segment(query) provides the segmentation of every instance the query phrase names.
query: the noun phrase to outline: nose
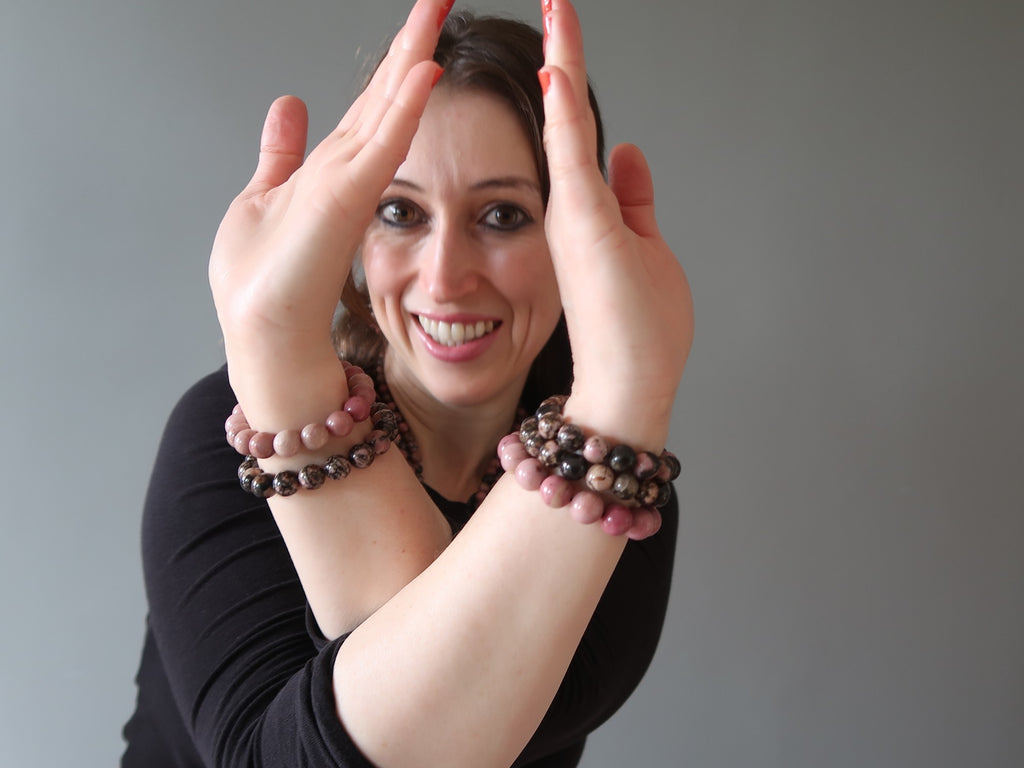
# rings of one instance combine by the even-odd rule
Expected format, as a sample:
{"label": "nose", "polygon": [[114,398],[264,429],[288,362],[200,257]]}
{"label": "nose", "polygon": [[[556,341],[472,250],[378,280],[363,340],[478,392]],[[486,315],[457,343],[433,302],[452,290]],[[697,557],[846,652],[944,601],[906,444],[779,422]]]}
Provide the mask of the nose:
{"label": "nose", "polygon": [[429,296],[439,304],[452,302],[473,292],[478,287],[479,277],[477,268],[476,247],[469,236],[457,226],[447,222],[440,222],[426,245],[420,268],[420,279]]}

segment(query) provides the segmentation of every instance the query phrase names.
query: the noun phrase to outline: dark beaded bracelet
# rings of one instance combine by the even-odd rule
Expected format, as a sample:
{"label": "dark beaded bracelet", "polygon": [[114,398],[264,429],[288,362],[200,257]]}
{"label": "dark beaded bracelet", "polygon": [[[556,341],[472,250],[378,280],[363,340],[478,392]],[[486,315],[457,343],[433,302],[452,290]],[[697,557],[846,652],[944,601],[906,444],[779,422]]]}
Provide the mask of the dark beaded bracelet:
{"label": "dark beaded bracelet", "polygon": [[327,457],[322,465],[313,463],[308,464],[297,471],[284,470],[275,474],[263,471],[254,455],[247,455],[239,467],[238,474],[240,486],[243,490],[260,498],[268,498],[275,495],[286,497],[295,494],[301,489],[314,490],[323,486],[328,479],[337,480],[346,478],[354,468],[366,468],[372,465],[376,457],[386,452],[398,434],[397,420],[394,413],[379,401],[370,408],[370,418],[375,429],[368,433],[362,442],[352,446],[345,455],[336,454]]}
{"label": "dark beaded bracelet", "polygon": [[533,416],[524,419],[520,426],[519,439],[527,454],[556,475],[570,481],[582,481],[589,490],[601,493],[610,493],[619,500],[659,507],[666,504],[670,495],[667,485],[679,476],[681,469],[678,459],[666,449],[660,456],[648,451],[636,451],[627,444],[610,445],[606,439],[597,435],[586,438],[581,428],[565,420],[562,410],[567,397],[555,396],[543,401]]}

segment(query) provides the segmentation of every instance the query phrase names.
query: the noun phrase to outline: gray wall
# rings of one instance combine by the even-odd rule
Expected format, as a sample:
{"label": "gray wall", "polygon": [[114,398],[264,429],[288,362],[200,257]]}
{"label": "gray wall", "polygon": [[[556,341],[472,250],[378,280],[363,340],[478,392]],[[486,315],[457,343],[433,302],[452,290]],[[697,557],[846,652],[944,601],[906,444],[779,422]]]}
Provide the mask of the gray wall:
{"label": "gray wall", "polygon": [[[643,3],[581,0],[591,64],[613,141],[630,139],[644,147],[654,165],[663,227],[692,278],[698,313],[697,342],[678,399],[672,442],[684,459],[682,537],[669,622],[652,670],[630,703],[591,740],[585,767],[1021,766],[1024,762],[1024,260],[1024,3],[1011,0],[778,0],[688,0]],[[132,708],[134,673],[145,614],[137,542],[140,505],[162,421],[179,392],[222,358],[204,267],[218,218],[252,170],[263,111],[276,95],[292,91],[309,100],[315,137],[328,131],[353,91],[358,65],[403,15],[405,1],[4,0],[0,8],[0,259],[0,385],[3,397],[0,463],[5,473],[0,542],[0,766],[111,766],[120,752],[119,727]],[[533,0],[477,5],[537,19]]]}

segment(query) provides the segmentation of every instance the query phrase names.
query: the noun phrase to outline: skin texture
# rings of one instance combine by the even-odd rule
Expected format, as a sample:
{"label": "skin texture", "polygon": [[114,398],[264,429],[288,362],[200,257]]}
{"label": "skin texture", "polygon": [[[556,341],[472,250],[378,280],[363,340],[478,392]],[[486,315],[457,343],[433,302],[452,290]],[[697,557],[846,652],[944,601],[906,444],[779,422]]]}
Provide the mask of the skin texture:
{"label": "skin texture", "polygon": [[[305,158],[306,109],[294,96],[276,100],[267,117],[256,173],[222,221],[211,258],[210,279],[225,340],[232,386],[253,427],[270,432],[320,419],[345,397],[345,381],[329,338],[330,317],[356,253],[362,245],[372,302],[391,345],[386,361],[393,391],[424,450],[424,477],[438,490],[456,495],[472,489],[498,439],[508,428],[527,367],[563,307],[574,351],[574,386],[564,411],[576,422],[615,440],[658,451],[666,442],[671,407],[692,339],[692,306],[685,275],[657,230],[651,174],[638,148],[620,145],[610,155],[608,185],[597,168],[594,119],[588,105],[581,33],[575,11],[567,0],[546,3],[545,138],[551,181],[549,205],[543,213],[526,184],[476,197],[474,182],[511,175],[535,179],[525,139],[492,99],[471,93],[431,92],[439,69],[430,60],[445,2],[419,0],[371,83],[334,130]],[[337,656],[334,690],[339,712],[355,742],[380,766],[508,766],[527,742],[551,700],[626,542],[552,511],[508,477],[502,478],[457,539],[397,451],[390,451],[368,471],[315,492],[270,502],[319,625],[329,638],[355,629]],[[412,314],[492,316],[502,320],[491,347],[469,360],[443,361],[417,333]],[[497,234],[481,225],[498,199],[518,203],[534,224]],[[500,142],[478,144],[438,117],[445,110],[458,110],[469,124],[503,132]],[[385,205],[396,194],[421,210],[424,220],[401,232],[386,227],[381,215],[403,221],[410,211]],[[301,462],[300,458],[264,462],[271,471]]]}

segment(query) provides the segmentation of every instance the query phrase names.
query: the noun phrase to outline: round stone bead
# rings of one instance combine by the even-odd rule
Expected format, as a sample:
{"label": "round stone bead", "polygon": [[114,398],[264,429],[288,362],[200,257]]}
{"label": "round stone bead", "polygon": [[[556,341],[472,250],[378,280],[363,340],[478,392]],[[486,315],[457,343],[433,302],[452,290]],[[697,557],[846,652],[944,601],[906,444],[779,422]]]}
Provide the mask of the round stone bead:
{"label": "round stone bead", "polygon": [[521,424],[519,432],[521,440],[524,442],[538,433],[538,418],[531,416],[524,419]]}
{"label": "round stone bead", "polygon": [[248,446],[248,452],[258,458],[268,458],[274,454],[274,441],[275,435],[268,432],[258,432],[250,438]]}
{"label": "round stone bead", "polygon": [[629,445],[623,444],[618,444],[609,451],[607,458],[608,465],[616,472],[631,472],[636,465],[637,457],[635,452]]}
{"label": "round stone bead", "polygon": [[348,458],[355,467],[360,468],[367,468],[372,464],[376,454],[371,446],[365,443],[361,443],[352,447],[349,452]]}
{"label": "round stone bead", "polygon": [[273,486],[276,493],[282,496],[290,496],[294,494],[299,490],[300,486],[297,474],[292,471],[286,470],[275,475],[273,482]]}
{"label": "round stone bead", "polygon": [[660,529],[662,521],[661,514],[656,510],[646,507],[640,507],[633,510],[633,522],[627,534],[631,540],[642,540],[654,535]]}
{"label": "round stone bead", "polygon": [[665,506],[668,502],[671,495],[671,486],[667,483],[659,486],[659,490],[658,497],[654,504],[655,507],[660,508]]}
{"label": "round stone bead", "polygon": [[252,493],[252,484],[256,477],[262,474],[262,470],[257,466],[252,466],[241,472],[239,478],[241,488],[247,492]]}
{"label": "round stone bead", "polygon": [[587,439],[583,448],[583,455],[586,460],[592,464],[598,464],[605,460],[608,453],[609,447],[607,440],[599,435],[594,435]]}
{"label": "round stone bead", "polygon": [[541,449],[546,441],[538,434],[536,434],[528,438],[523,444],[528,454],[532,457],[537,457],[540,453]]}
{"label": "round stone bead", "polygon": [[351,473],[352,465],[346,457],[339,455],[331,455],[325,462],[323,468],[327,476],[336,480],[345,478]]}
{"label": "round stone bead", "polygon": [[630,500],[635,497],[639,488],[639,480],[632,474],[628,472],[622,472],[616,476],[611,491],[618,498],[624,500]]}
{"label": "round stone bead", "polygon": [[326,426],[321,423],[311,423],[302,428],[301,433],[301,440],[304,447],[311,451],[316,451],[323,447],[328,442],[330,435]]}
{"label": "round stone bead", "polygon": [[244,455],[248,453],[249,442],[256,433],[256,431],[252,429],[243,429],[235,434],[233,445],[236,451]]}
{"label": "round stone bead", "polygon": [[677,457],[672,453],[666,450],[661,454],[662,471],[666,473],[665,482],[671,482],[678,478],[681,471],[681,465]]}
{"label": "round stone bead", "polygon": [[660,489],[661,485],[655,481],[651,480],[641,481],[639,489],[636,495],[636,499],[642,504],[648,506],[652,506],[656,503],[660,493]]}
{"label": "round stone bead", "polygon": [[602,518],[605,506],[603,498],[599,494],[592,491],[579,491],[574,497],[570,505],[570,515],[573,520],[582,524],[593,524]]}
{"label": "round stone bead", "polygon": [[534,458],[528,458],[521,462],[515,470],[515,477],[518,484],[526,490],[534,491],[538,489],[548,474],[546,470],[540,462]]}
{"label": "round stone bead", "polygon": [[383,430],[377,429],[368,433],[365,439],[365,443],[370,446],[376,455],[381,455],[387,452],[391,444],[391,440]]}
{"label": "round stone bead", "polygon": [[634,473],[639,480],[644,480],[654,477],[659,470],[661,462],[658,456],[648,451],[642,451],[637,454],[636,459],[636,464],[634,468]]}
{"label": "round stone bead", "polygon": [[572,481],[580,480],[584,478],[588,469],[588,465],[585,459],[581,455],[574,453],[562,453],[559,463],[555,470],[557,474],[566,479]]}
{"label": "round stone bead", "polygon": [[539,488],[539,492],[542,498],[547,505],[554,508],[561,508],[567,505],[572,499],[574,490],[572,484],[567,480],[552,474],[543,480]]}
{"label": "round stone bead", "polygon": [[559,462],[560,451],[557,442],[553,440],[547,440],[541,447],[537,457],[546,467],[555,467]]}
{"label": "round stone bead", "polygon": [[543,400],[538,407],[536,414],[538,417],[544,413],[561,412],[567,398],[563,395],[554,395]]}
{"label": "round stone bead", "polygon": [[360,422],[365,420],[369,417],[371,404],[361,397],[349,397],[345,402],[342,409],[350,414],[355,422]]}
{"label": "round stone bead", "polygon": [[502,468],[506,471],[513,471],[521,461],[525,460],[528,456],[526,450],[519,441],[517,435],[511,435],[512,440],[507,442],[504,438],[498,447],[498,453]]}
{"label": "round stone bead", "polygon": [[276,494],[273,485],[274,476],[270,473],[262,472],[252,479],[250,492],[254,495],[260,498],[268,498]]}
{"label": "round stone bead", "polygon": [[245,471],[253,467],[257,467],[257,461],[255,457],[248,454],[238,468],[238,478],[241,479]]}
{"label": "round stone bead", "polygon": [[608,491],[613,485],[615,478],[615,473],[608,467],[602,464],[593,464],[587,472],[585,479],[585,483],[588,488],[594,491],[601,492]]}
{"label": "round stone bead", "polygon": [[633,515],[630,509],[622,505],[613,503],[608,505],[604,511],[604,515],[601,521],[602,529],[608,534],[614,536],[620,536],[628,533],[633,523]]}
{"label": "round stone bead", "polygon": [[579,452],[582,448],[585,441],[585,437],[582,429],[575,425],[566,423],[559,428],[556,438],[561,448],[566,451]]}
{"label": "round stone bead", "polygon": [[564,422],[559,412],[542,413],[538,418],[538,433],[547,440],[553,440],[557,435]]}
{"label": "round stone bead", "polygon": [[330,434],[337,437],[344,437],[351,433],[355,422],[351,415],[347,412],[343,410],[337,410],[329,414],[325,421],[325,425]]}
{"label": "round stone bead", "polygon": [[286,458],[296,455],[302,448],[302,440],[300,431],[296,429],[289,429],[279,432],[274,438],[274,449],[278,456]]}
{"label": "round stone bead", "polygon": [[321,466],[314,464],[309,464],[302,468],[298,474],[298,480],[301,486],[309,490],[314,490],[320,488],[324,483],[326,479],[326,473]]}

